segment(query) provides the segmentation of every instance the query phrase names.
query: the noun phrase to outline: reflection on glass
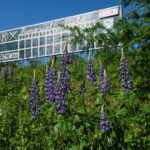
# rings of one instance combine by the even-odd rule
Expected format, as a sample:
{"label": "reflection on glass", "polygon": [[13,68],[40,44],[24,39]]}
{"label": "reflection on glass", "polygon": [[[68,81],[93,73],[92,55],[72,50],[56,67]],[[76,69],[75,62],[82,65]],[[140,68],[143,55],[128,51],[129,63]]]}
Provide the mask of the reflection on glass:
{"label": "reflection on glass", "polygon": [[23,39],[23,36],[21,35],[18,37],[21,39]]}
{"label": "reflection on glass", "polygon": [[53,44],[53,36],[51,35],[49,36],[47,36],[47,44]]}
{"label": "reflection on glass", "polygon": [[68,34],[67,33],[63,33],[62,36],[62,42],[67,42],[68,40]]}
{"label": "reflection on glass", "polygon": [[[7,50],[15,50],[18,49],[18,42],[11,42],[11,43],[3,44],[1,45],[2,46],[2,49],[0,48],[0,50],[4,50],[5,51],[7,49]],[[3,49],[3,48],[5,48]],[[4,46],[4,47],[3,47]]]}
{"label": "reflection on glass", "polygon": [[58,45],[54,45],[54,54],[59,53],[60,53],[60,44],[56,44]]}
{"label": "reflection on glass", "polygon": [[83,43],[78,43],[78,50],[83,50],[85,46],[85,43],[81,42]]}
{"label": "reflection on glass", "polygon": [[32,57],[31,56],[31,49],[27,49],[26,52],[26,58]]}
{"label": "reflection on glass", "polygon": [[45,45],[45,37],[40,37],[40,45]]}
{"label": "reflection on glass", "polygon": [[[63,54],[66,50],[66,43],[63,43],[62,46],[62,52]],[[67,52],[68,50],[68,44],[67,46]]]}
{"label": "reflection on glass", "polygon": [[24,48],[24,40],[22,40],[21,42],[20,40],[19,47],[20,49]]}
{"label": "reflection on glass", "polygon": [[31,46],[31,39],[27,39],[29,40],[26,40],[26,48],[32,47]]}
{"label": "reflection on glass", "polygon": [[54,30],[54,34],[56,34],[61,32],[61,29],[59,28],[55,29]]}
{"label": "reflection on glass", "polygon": [[34,33],[33,32],[32,37],[36,37],[36,34]]}
{"label": "reflection on glass", "polygon": [[47,46],[47,55],[53,54],[53,46],[51,45],[49,46]]}
{"label": "reflection on glass", "polygon": [[55,36],[54,34],[54,43],[60,43],[61,38],[60,34],[56,34]]}
{"label": "reflection on glass", "polygon": [[76,46],[72,44],[70,44],[70,52],[77,51],[77,46]]}
{"label": "reflection on glass", "polygon": [[19,53],[19,57],[20,59],[24,58],[24,50],[20,50]]}
{"label": "reflection on glass", "polygon": [[49,30],[48,32],[47,30],[47,34],[53,34],[53,30]]}
{"label": "reflection on glass", "polygon": [[29,38],[33,37],[32,36],[32,34],[29,34]]}
{"label": "reflection on glass", "polygon": [[45,31],[43,31],[41,32],[40,33],[41,36],[46,34]]}
{"label": "reflection on glass", "polygon": [[38,57],[38,48],[33,48],[32,51],[32,56],[34,57]]}
{"label": "reflection on glass", "polygon": [[40,47],[40,56],[46,55],[45,54],[45,47]]}
{"label": "reflection on glass", "polygon": [[32,46],[34,47],[38,46],[38,38],[33,38],[33,41]]}

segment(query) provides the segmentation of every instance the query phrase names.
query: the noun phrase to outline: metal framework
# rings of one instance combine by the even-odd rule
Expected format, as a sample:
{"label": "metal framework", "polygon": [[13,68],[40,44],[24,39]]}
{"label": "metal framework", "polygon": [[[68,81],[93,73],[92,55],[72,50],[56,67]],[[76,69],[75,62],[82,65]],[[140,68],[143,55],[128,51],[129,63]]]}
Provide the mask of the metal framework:
{"label": "metal framework", "polygon": [[[62,38],[65,35],[69,34],[69,31],[63,29],[58,26],[61,24],[63,24],[71,26],[78,26],[82,28],[90,27],[94,25],[96,22],[100,22],[105,26],[108,28],[112,28],[113,25],[115,21],[119,19],[122,15],[122,8],[118,6],[117,6],[109,8],[95,11],[70,17],[68,17],[51,21],[24,27],[19,28],[11,30],[8,30],[0,32],[0,62],[5,62],[21,60],[28,59],[43,57],[48,56],[61,54],[63,53],[63,49],[66,42],[66,40]],[[69,43],[68,48],[68,52],[77,52],[82,51],[82,47],[78,44],[75,49]],[[93,48],[90,49],[96,49],[98,48],[95,43]]]}

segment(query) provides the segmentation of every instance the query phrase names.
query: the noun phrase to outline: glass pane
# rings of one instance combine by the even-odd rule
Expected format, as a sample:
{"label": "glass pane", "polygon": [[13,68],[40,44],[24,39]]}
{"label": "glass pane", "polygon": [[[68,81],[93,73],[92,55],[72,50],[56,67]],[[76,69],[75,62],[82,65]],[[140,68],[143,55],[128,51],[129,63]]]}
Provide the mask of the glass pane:
{"label": "glass pane", "polygon": [[40,56],[46,55],[45,54],[45,47],[40,47]]}
{"label": "glass pane", "polygon": [[77,51],[77,46],[72,46],[74,45],[70,44],[70,50],[71,52],[76,51]]}
{"label": "glass pane", "polygon": [[31,46],[31,39],[27,39],[29,40],[26,40],[26,48],[32,47]]}
{"label": "glass pane", "polygon": [[54,43],[60,43],[60,38],[61,40],[60,34],[56,34],[55,36],[54,34]]}
{"label": "glass pane", "polygon": [[24,58],[24,50],[20,50],[19,53],[19,58]]}
{"label": "glass pane", "polygon": [[24,48],[24,40],[22,41],[20,41],[19,46],[20,49]]}
{"label": "glass pane", "polygon": [[32,55],[33,57],[37,57],[38,55],[38,48],[33,48],[32,51]]}
{"label": "glass pane", "polygon": [[54,45],[54,54],[59,53],[60,53],[60,44],[56,44],[58,45]]}
{"label": "glass pane", "polygon": [[29,38],[33,37],[32,36],[32,34],[29,34]]}
{"label": "glass pane", "polygon": [[83,50],[84,46],[85,48],[85,43],[79,43],[78,46],[78,50]]}
{"label": "glass pane", "polygon": [[6,49],[9,50],[14,50],[18,49],[18,44],[17,43],[19,42],[12,42],[10,43],[0,44],[0,51],[6,51]]}
{"label": "glass pane", "polygon": [[47,39],[47,44],[53,44],[53,36],[51,35],[52,36],[48,36]]}
{"label": "glass pane", "polygon": [[36,34],[34,33],[33,32],[32,37],[36,37]]}
{"label": "glass pane", "polygon": [[33,42],[32,45],[33,47],[38,46],[38,38],[33,38]]}
{"label": "glass pane", "polygon": [[47,30],[47,34],[53,34],[53,30],[49,30],[48,32]]}
{"label": "glass pane", "polygon": [[51,45],[49,46],[47,46],[47,55],[53,54],[53,46]]}
{"label": "glass pane", "polygon": [[27,49],[26,52],[26,58],[32,57],[31,56],[31,49]]}
{"label": "glass pane", "polygon": [[55,29],[54,30],[54,34],[57,34],[61,32],[61,29],[59,28]]}
{"label": "glass pane", "polygon": [[[62,46],[62,52],[63,54],[66,50],[66,43],[63,43]],[[67,52],[68,50],[68,44],[67,46]]]}
{"label": "glass pane", "polygon": [[45,37],[40,37],[40,45],[45,45]]}
{"label": "glass pane", "polygon": [[45,31],[41,31],[40,33],[41,37],[43,34],[43,36],[47,33]]}
{"label": "glass pane", "polygon": [[68,34],[67,33],[63,33],[62,36],[62,42],[67,42],[68,40]]}

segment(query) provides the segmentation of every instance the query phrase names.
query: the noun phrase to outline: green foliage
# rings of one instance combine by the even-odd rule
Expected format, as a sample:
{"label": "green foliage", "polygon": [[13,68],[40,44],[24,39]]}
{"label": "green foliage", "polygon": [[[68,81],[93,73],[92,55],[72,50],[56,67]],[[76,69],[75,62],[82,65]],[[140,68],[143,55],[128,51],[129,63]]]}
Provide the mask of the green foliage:
{"label": "green foliage", "polygon": [[[70,67],[72,83],[72,92],[68,95],[69,109],[65,115],[57,115],[56,111],[55,104],[49,105],[44,102],[44,74],[45,66],[39,65],[35,67],[38,78],[40,82],[40,86],[41,106],[39,115],[33,119],[29,110],[29,91],[31,84],[33,73],[33,67],[28,66],[24,68],[20,67],[16,67],[15,70],[16,82],[9,81],[5,85],[2,79],[0,80],[1,84],[0,89],[0,107],[2,115],[0,117],[0,145],[1,149],[44,149],[88,149],[132,149],[143,148],[148,149],[149,137],[148,131],[150,130],[149,125],[149,94],[142,91],[137,91],[138,83],[139,79],[134,72],[132,72],[134,87],[131,93],[122,93],[120,89],[119,71],[120,53],[117,51],[110,52],[106,51],[100,51],[95,56],[94,65],[97,76],[97,84],[99,84],[98,78],[99,64],[99,58],[100,58],[106,69],[111,80],[112,88],[111,92],[105,99],[100,93],[98,87],[91,87],[86,82],[87,92],[83,95],[79,94],[79,89],[81,82],[85,77],[86,64],[86,60],[76,57]],[[99,122],[100,112],[102,105],[105,105],[105,110],[108,116],[109,124],[111,128],[111,132],[107,134],[104,133],[99,130]],[[59,70],[59,58],[56,64],[56,69]],[[128,60],[131,60],[132,55],[128,55]],[[132,67],[132,60],[130,65]]]}

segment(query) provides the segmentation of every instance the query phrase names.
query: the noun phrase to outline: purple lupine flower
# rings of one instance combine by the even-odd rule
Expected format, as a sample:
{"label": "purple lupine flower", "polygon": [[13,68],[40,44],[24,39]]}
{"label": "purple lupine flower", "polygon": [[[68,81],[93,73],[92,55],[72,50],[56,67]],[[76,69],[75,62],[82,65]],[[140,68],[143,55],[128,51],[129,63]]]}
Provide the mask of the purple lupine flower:
{"label": "purple lupine flower", "polygon": [[32,80],[32,85],[30,91],[30,110],[32,114],[33,117],[37,116],[38,112],[39,112],[40,104],[39,88],[38,80],[35,78],[35,75]]}
{"label": "purple lupine flower", "polygon": [[110,91],[110,86],[108,78],[106,74],[106,72],[104,68],[103,64],[100,64],[99,75],[100,85],[100,89],[103,94]]}
{"label": "purple lupine flower", "polygon": [[100,82],[102,79],[103,81],[104,75],[104,68],[103,64],[100,64],[99,75]]}
{"label": "purple lupine flower", "polygon": [[59,114],[63,114],[67,111],[66,102],[68,91],[71,89],[70,84],[70,76],[69,67],[67,61],[67,56],[68,55],[64,54],[61,56],[61,60],[60,71],[58,79],[57,84],[54,90],[55,98],[56,107],[58,115]]}
{"label": "purple lupine flower", "polygon": [[64,91],[60,81],[58,81],[56,85],[54,90],[55,96],[55,100],[57,112],[59,114],[63,114],[67,111],[66,102],[66,98],[67,94],[66,96],[66,91]]}
{"label": "purple lupine flower", "polygon": [[122,54],[120,66],[121,72],[121,79],[122,91],[125,92],[129,92],[131,89],[131,84],[130,80],[129,71],[128,65],[126,59],[123,54]]}
{"label": "purple lupine flower", "polygon": [[68,91],[71,89],[70,73],[69,69],[69,65],[68,65],[66,60],[68,59],[66,59],[67,55],[65,54],[63,54],[61,58],[60,74],[60,80],[63,87],[63,90]]}
{"label": "purple lupine flower", "polygon": [[102,109],[100,116],[100,131],[105,132],[109,132],[110,130],[108,121],[106,117],[106,115]]}
{"label": "purple lupine flower", "polygon": [[65,54],[61,55],[64,56],[66,60],[66,64],[68,64],[68,65],[72,63],[73,61],[74,53],[72,52],[73,53],[68,53],[68,44],[66,42],[63,52]]}
{"label": "purple lupine flower", "polygon": [[86,78],[88,81],[90,85],[95,85],[96,81],[96,78],[93,64],[91,57],[90,57],[88,62],[87,65],[87,69]]}
{"label": "purple lupine flower", "polygon": [[82,94],[86,93],[86,89],[87,90],[85,86],[85,81],[82,81],[80,88],[80,93]]}
{"label": "purple lupine flower", "polygon": [[6,68],[6,66],[1,72],[1,74],[3,78],[4,83],[6,83],[8,78],[8,72]]}
{"label": "purple lupine flower", "polygon": [[55,71],[54,67],[51,67],[48,71],[47,73],[46,71],[45,84],[45,101],[49,103],[54,102],[55,98],[54,91],[55,82],[55,78],[56,74],[55,76]]}

